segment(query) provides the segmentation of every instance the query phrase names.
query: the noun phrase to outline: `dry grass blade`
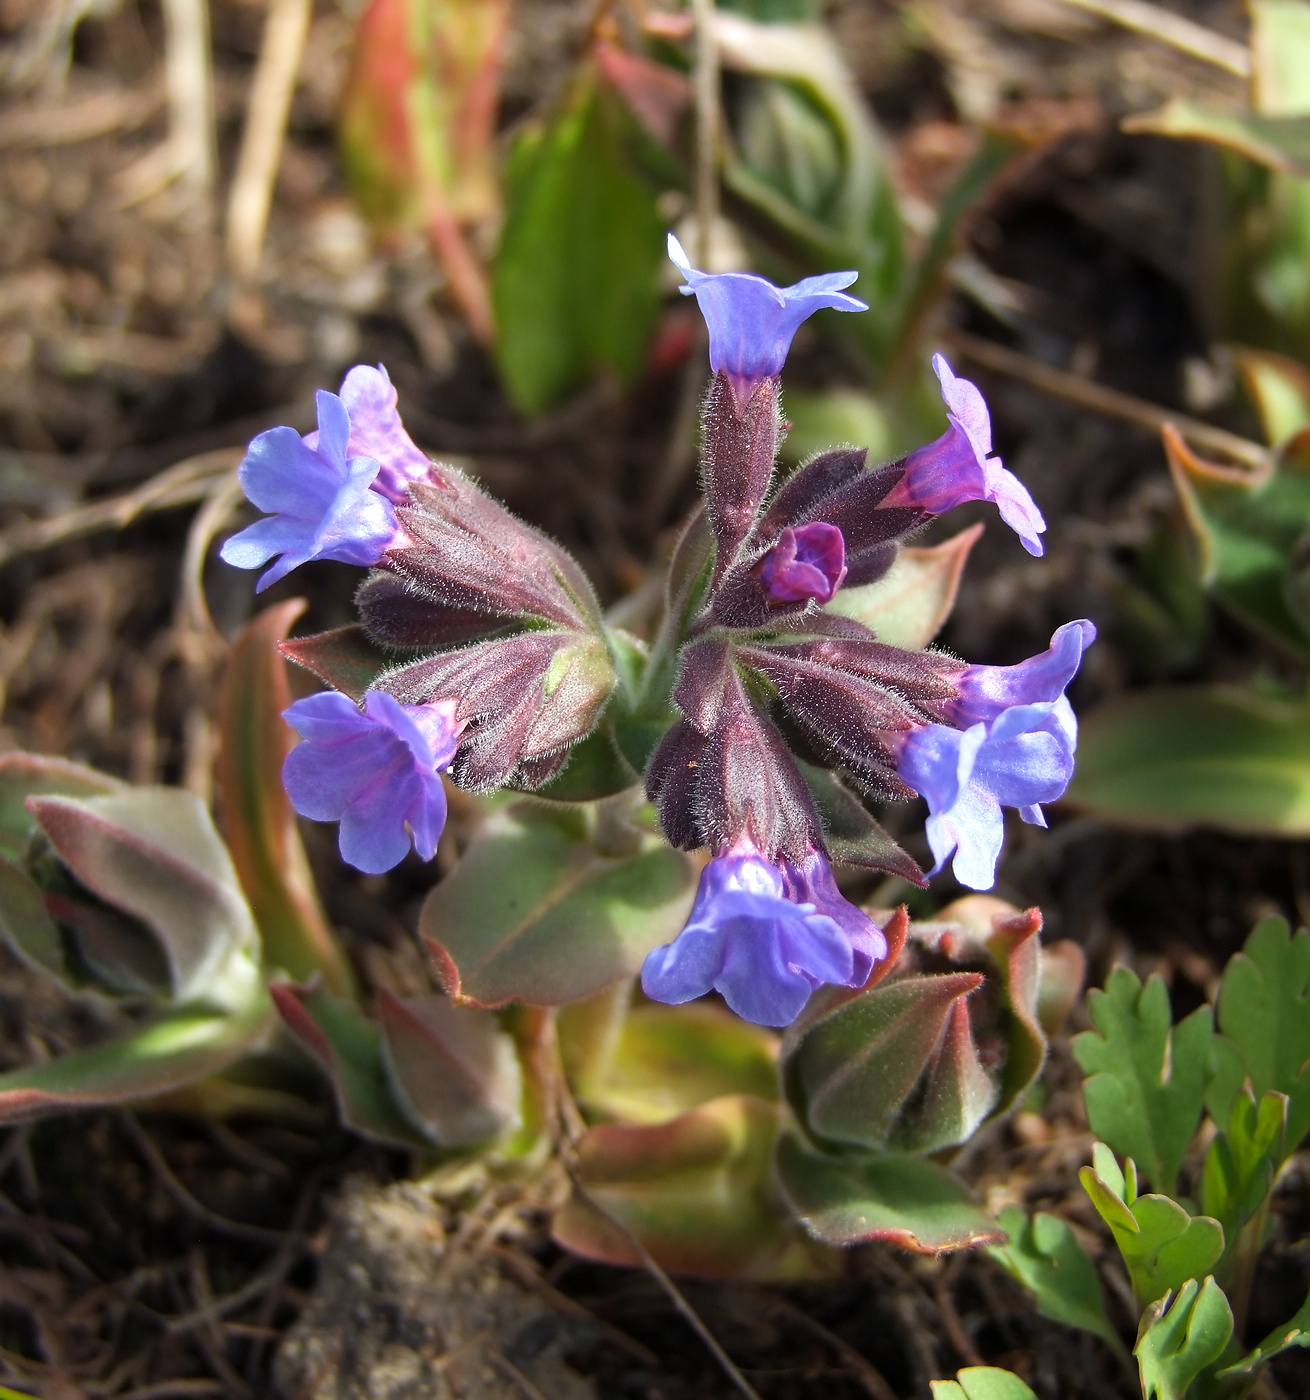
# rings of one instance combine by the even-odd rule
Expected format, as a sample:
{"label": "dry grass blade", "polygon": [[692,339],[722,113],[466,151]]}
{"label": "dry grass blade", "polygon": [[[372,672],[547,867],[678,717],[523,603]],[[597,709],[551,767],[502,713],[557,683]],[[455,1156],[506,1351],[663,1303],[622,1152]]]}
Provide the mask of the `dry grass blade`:
{"label": "dry grass blade", "polygon": [[1102,385],[1083,376],[1049,366],[1029,356],[989,340],[962,331],[951,331],[944,337],[948,343],[973,362],[1020,380],[1047,393],[1100,413],[1126,420],[1157,433],[1170,424],[1190,443],[1201,449],[1234,460],[1253,470],[1267,470],[1271,460],[1264,446],[1218,427]]}
{"label": "dry grass blade", "polygon": [[122,529],[142,514],[194,504],[213,495],[217,483],[234,471],[245,449],[228,447],[203,453],[170,467],[127,493],[68,510],[44,520],[24,521],[0,533],[0,565],[18,556],[40,550],[61,542],[103,530]]}
{"label": "dry grass blade", "polygon": [[251,89],[239,155],[228,200],[226,236],[228,263],[239,278],[249,278],[258,273],[273,188],[311,15],[311,0],[271,0]]}
{"label": "dry grass blade", "polygon": [[1170,12],[1145,0],[1063,0],[1068,4],[1118,24],[1132,31],[1146,35],[1240,77],[1250,77],[1252,70],[1251,55],[1246,46],[1182,16]]}
{"label": "dry grass blade", "polygon": [[151,118],[159,108],[164,95],[161,85],[152,85],[141,90],[112,90],[93,94],[57,107],[42,106],[16,107],[0,116],[0,150],[21,147],[33,148],[72,144],[115,132],[139,127]]}
{"label": "dry grass blade", "polygon": [[166,75],[170,115],[170,145],[174,172],[187,203],[207,222],[212,217],[216,156],[215,122],[212,85],[212,62],[207,0],[163,0],[167,48]]}
{"label": "dry grass blade", "polygon": [[872,1400],[898,1400],[896,1393],[889,1383],[865,1356],[845,1340],[802,1309],[785,1299],[769,1295],[766,1304],[775,1313],[804,1328],[832,1349],[841,1359]]}

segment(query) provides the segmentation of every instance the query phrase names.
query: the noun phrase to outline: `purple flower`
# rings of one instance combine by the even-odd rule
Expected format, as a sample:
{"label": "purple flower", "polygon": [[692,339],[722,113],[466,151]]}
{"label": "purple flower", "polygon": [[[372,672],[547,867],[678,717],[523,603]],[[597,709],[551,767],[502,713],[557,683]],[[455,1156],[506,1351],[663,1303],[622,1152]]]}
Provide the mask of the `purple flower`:
{"label": "purple flower", "polygon": [[938,873],[954,850],[953,872],[961,883],[973,889],[991,889],[1004,834],[1002,806],[1017,807],[1024,822],[1046,825],[1039,804],[1060,798],[1072,776],[1077,724],[1067,698],[1056,701],[1013,706],[962,731],[942,724],[928,724],[909,732],[899,740],[897,769],[901,779],[927,799],[930,813],[926,831],[936,864],[931,874]]}
{"label": "purple flower", "polygon": [[796,528],[786,527],[776,543],[757,567],[758,576],[765,586],[771,600],[777,602],[800,602],[812,599],[820,603],[828,603],[840,587],[846,573],[844,538],[840,529],[825,522],[812,522]]}
{"label": "purple flower", "polygon": [[1044,549],[1038,537],[1046,528],[1044,519],[1025,487],[993,454],[990,417],[982,394],[972,382],[955,376],[945,358],[938,353],[932,360],[948,410],[949,428],[943,436],[906,457],[904,476],[883,503],[888,506],[914,506],[936,516],[966,502],[980,500],[995,502],[1005,523],[1015,530],[1029,554],[1040,556]]}
{"label": "purple flower", "polygon": [[317,396],[319,426],[312,446],[291,427],[277,427],[260,434],[252,441],[238,474],[249,501],[270,514],[228,539],[219,553],[225,562],[240,568],[258,568],[274,556],[280,556],[258,581],[259,592],[300,565],[313,559],[330,559],[366,567],[377,562],[398,537],[399,530],[392,503],[372,488],[380,469],[378,461],[367,456],[349,456],[351,425],[347,408],[340,397],[320,390]]}
{"label": "purple flower", "polygon": [[808,278],[781,290],[763,278],[745,273],[707,274],[693,268],[676,236],[668,235],[668,254],[690,284],[680,289],[684,295],[695,295],[709,330],[711,368],[727,374],[739,403],[746,403],[758,382],[779,375],[797,328],[815,311],[824,308],[852,311],[867,311],[866,304],[841,292],[859,276],[856,272],[836,272]]}
{"label": "purple flower", "polygon": [[1052,635],[1050,647],[1046,651],[1015,665],[1006,667],[979,665],[965,667],[958,676],[959,698],[952,708],[951,719],[965,728],[979,721],[990,721],[1010,707],[1060,700],[1078,669],[1083,653],[1096,638],[1097,630],[1092,621],[1080,620],[1064,624]]}
{"label": "purple flower", "polygon": [[379,874],[400,863],[412,845],[422,859],[432,859],[446,816],[446,800],[439,772],[451,762],[458,740],[453,703],[404,706],[383,691],[369,690],[362,713],[346,695],[325,691],[295,702],[283,714],[303,739],[289,754],[283,768],[284,785],[297,812],[311,819],[340,821],[339,848],[345,861],[366,873]]}
{"label": "purple flower", "polygon": [[877,928],[838,894],[825,858],[817,850],[800,866],[769,862],[750,842],[740,840],[729,851],[712,859],[704,869],[689,921],[674,942],[651,951],[642,968],[642,989],[653,999],[678,1005],[717,989],[731,1009],[746,1020],[781,1027],[795,1019],[816,987],[825,983],[862,986],[875,959],[886,955],[886,944]]}
{"label": "purple flower", "polygon": [[[371,488],[397,503],[404,497],[411,482],[425,478],[433,466],[428,457],[415,445],[402,424],[397,408],[397,393],[383,365],[356,365],[346,374],[340,389],[340,397],[350,416],[350,434],[346,455],[369,457],[379,462],[380,470]],[[309,447],[317,448],[318,433],[310,433],[304,440]]]}
{"label": "purple flower", "polygon": [[867,982],[875,964],[886,958],[889,949],[883,931],[862,911],[846,899],[837,888],[828,859],[821,851],[812,849],[800,866],[788,861],[783,864],[784,881],[790,898],[797,904],[813,905],[818,913],[834,920],[850,942],[853,958],[852,975],[844,985],[861,986]]}

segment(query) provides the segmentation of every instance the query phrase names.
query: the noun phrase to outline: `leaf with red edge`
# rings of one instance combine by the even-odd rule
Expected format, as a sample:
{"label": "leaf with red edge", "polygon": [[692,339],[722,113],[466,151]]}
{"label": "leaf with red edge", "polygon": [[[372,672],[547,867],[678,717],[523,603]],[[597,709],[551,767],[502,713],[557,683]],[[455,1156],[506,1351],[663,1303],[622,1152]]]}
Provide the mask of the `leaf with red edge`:
{"label": "leaf with red edge", "polygon": [[395,664],[395,658],[370,641],[365,628],[358,623],[310,636],[281,641],[278,648],[285,657],[315,674],[324,682],[358,702],[381,674]]}
{"label": "leaf with red edge", "polygon": [[36,823],[25,804],[27,797],[52,794],[79,797],[98,795],[121,790],[125,785],[115,778],[65,759],[21,752],[0,755],[0,856],[15,860],[23,856]]}
{"label": "leaf with red edge", "polygon": [[661,1266],[675,1272],[722,1278],[786,1279],[818,1276],[826,1262],[809,1247],[777,1195],[769,1162],[779,1117],[774,1106],[744,1094],[717,1099],[658,1125],[607,1124],[589,1129],[578,1142],[577,1180],[582,1187],[555,1216],[551,1231],[560,1245],[588,1258],[621,1265],[640,1265],[643,1261],[628,1234],[634,1235]]}
{"label": "leaf with red edge", "polygon": [[382,1056],[393,1092],[412,1122],[421,1126],[435,1146],[462,1149],[486,1143],[519,1125],[522,1083],[512,1039],[501,1031],[491,1012],[455,1005],[440,995],[401,1000],[382,988],[378,996],[377,1008],[382,1032]]}
{"label": "leaf with red edge", "polygon": [[948,618],[954,605],[963,570],[972,549],[984,530],[980,523],[935,546],[903,548],[888,572],[874,583],[839,590],[825,610],[855,620],[870,628],[881,641],[914,650],[928,646]]}
{"label": "leaf with red edge", "polygon": [[305,608],[304,599],[293,599],[264,610],[249,623],[235,642],[229,658],[219,701],[218,727],[220,745],[216,768],[221,829],[261,934],[265,961],[302,981],[318,973],[330,991],[344,995],[352,991],[353,977],[323,913],[298,829],[296,817],[281,781],[282,766],[295,737],[282,716],[292,699],[279,644]]}
{"label": "leaf with red edge", "polygon": [[334,1089],[342,1123],[365,1136],[380,1141],[414,1147],[431,1147],[430,1141],[423,1130],[409,1119],[395,1099],[383,1055],[379,1028],[362,1014],[353,1002],[338,999],[320,986],[303,987],[275,984],[268,989],[284,1022],[326,1072]]}
{"label": "leaf with red edge", "polygon": [[927,1158],[901,1153],[885,1153],[836,1158],[811,1151],[793,1132],[784,1132],[778,1141],[775,1159],[781,1188],[791,1208],[816,1238],[833,1245],[850,1245],[879,1239],[919,1253],[936,1254],[1002,1240],[1004,1235],[955,1174]]}
{"label": "leaf with red edge", "polygon": [[676,936],[689,911],[694,891],[694,863],[685,855],[634,831],[635,851],[626,855],[602,855],[588,836],[588,809],[519,802],[490,817],[453,872],[432,889],[420,913],[420,931],[433,954],[444,989],[454,1001],[491,1008],[517,1001],[533,1005],[559,1005],[582,998],[638,971],[648,951]]}
{"label": "leaf with red edge", "polygon": [[133,788],[85,799],[56,796],[30,797],[27,804],[60,858],[80,883],[118,910],[143,923],[157,939],[166,961],[170,993],[178,1002],[221,992],[209,984],[227,968],[234,952],[256,948],[257,932],[229,856],[202,801],[181,789]]}
{"label": "leaf with red edge", "polygon": [[253,965],[238,955],[245,978],[245,1005],[227,1016],[185,1008],[121,1037],[0,1076],[0,1122],[10,1123],[68,1110],[136,1102],[167,1094],[228,1067],[262,1040],[272,1021],[272,1007]]}
{"label": "leaf with red edge", "polygon": [[426,229],[436,199],[457,223],[481,222],[497,213],[499,201],[495,167],[495,128],[500,63],[510,0],[371,0],[356,23],[350,70],[340,108],[340,137],[346,170],[364,214],[388,235]]}

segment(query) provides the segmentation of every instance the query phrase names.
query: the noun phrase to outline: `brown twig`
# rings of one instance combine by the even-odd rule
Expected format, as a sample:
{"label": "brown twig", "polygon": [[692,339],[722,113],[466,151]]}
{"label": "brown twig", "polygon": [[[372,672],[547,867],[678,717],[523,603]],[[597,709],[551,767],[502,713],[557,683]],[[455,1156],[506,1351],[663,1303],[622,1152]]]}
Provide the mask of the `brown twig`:
{"label": "brown twig", "polygon": [[872,1400],[898,1400],[896,1393],[881,1373],[864,1355],[844,1339],[788,1300],[770,1295],[767,1303],[772,1310],[805,1329],[833,1350],[841,1359]]}
{"label": "brown twig", "polygon": [[166,41],[166,79],[169,103],[172,170],[187,201],[205,223],[212,217],[216,156],[212,83],[212,61],[207,0],[163,0]]}
{"label": "brown twig", "polygon": [[1083,376],[1049,366],[1029,356],[993,341],[954,329],[943,336],[951,346],[976,363],[1025,382],[1045,392],[1091,410],[1128,421],[1156,433],[1171,423],[1183,437],[1199,449],[1233,459],[1254,470],[1267,470],[1270,458],[1266,447],[1218,427],[1105,386]]}
{"label": "brown twig", "polygon": [[192,505],[213,495],[216,483],[233,471],[244,449],[228,447],[202,453],[170,467],[129,492],[68,510],[46,519],[23,521],[0,533],[0,565],[22,554],[33,553],[72,538],[107,530],[122,529],[142,514]]}
{"label": "brown twig", "polygon": [[283,1244],[287,1238],[286,1232],[231,1220],[211,1210],[196,1199],[182,1182],[175,1175],[158,1147],[140,1125],[133,1114],[124,1112],[118,1116],[130,1138],[151,1167],[165,1191],[183,1211],[210,1228],[236,1238],[243,1238],[264,1243]]}
{"label": "brown twig", "polygon": [[239,278],[253,278],[259,270],[273,189],[311,15],[311,0],[270,0],[249,99],[236,167],[229,193],[226,217],[226,243],[229,266]]}
{"label": "brown twig", "polygon": [[575,1191],[625,1238],[639,1257],[644,1268],[650,1273],[674,1307],[701,1340],[727,1376],[747,1400],[762,1400],[756,1390],[722,1346],[668,1274],[654,1258],[641,1240],[626,1224],[604,1208],[585,1188],[571,1164],[565,1163]]}

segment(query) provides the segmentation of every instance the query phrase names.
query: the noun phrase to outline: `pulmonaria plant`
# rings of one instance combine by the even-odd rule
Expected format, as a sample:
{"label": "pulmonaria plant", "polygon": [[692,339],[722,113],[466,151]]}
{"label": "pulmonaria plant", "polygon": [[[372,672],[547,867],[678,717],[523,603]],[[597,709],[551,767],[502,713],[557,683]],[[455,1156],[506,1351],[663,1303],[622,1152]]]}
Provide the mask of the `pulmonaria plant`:
{"label": "pulmonaria plant", "polygon": [[944,653],[893,646],[861,622],[825,609],[839,592],[886,576],[904,539],[962,501],[991,500],[1033,554],[1045,523],[1025,489],[993,454],[988,410],[977,388],[935,358],[950,423],[943,437],[897,461],[870,468],[864,450],[845,446],[819,455],[778,483],[779,376],[796,329],[817,309],[866,310],[844,291],[856,274],[827,274],[781,289],[752,274],[698,272],[672,237],[668,248],[708,322],[712,376],[704,408],[701,466],[704,499],[672,562],[664,623],[648,647],[606,624],[585,574],[562,548],[509,513],[455,468],[428,462],[403,429],[384,369],[352,368],[338,395],[320,394],[317,434],[277,428],[255,439],[241,473],[250,501],[271,513],[227,542],[222,557],[243,568],[273,563],[260,588],[307,560],[329,558],[373,567],[357,594],[360,626],[286,648],[337,689],[293,703],[286,717],[303,739],[286,760],[286,790],[303,816],[339,821],[342,856],[360,869],[380,873],[413,849],[431,858],[446,814],[441,774],[474,793],[510,787],[552,798],[604,797],[642,780],[664,835],[674,848],[710,852],[686,926],[674,940],[647,951],[641,982],[651,999],[678,1004],[717,990],[739,1016],[768,1026],[791,1024],[819,986],[863,987],[888,955],[883,930],[839,893],[832,859],[927,879],[872,818],[871,803],[923,796],[936,872],[953,857],[955,877],[975,890],[992,887],[1007,806],[1037,824],[1071,777],[1077,727],[1064,693],[1096,631],[1088,621],[1059,628],[1048,651],[1014,667],[970,666]]}

